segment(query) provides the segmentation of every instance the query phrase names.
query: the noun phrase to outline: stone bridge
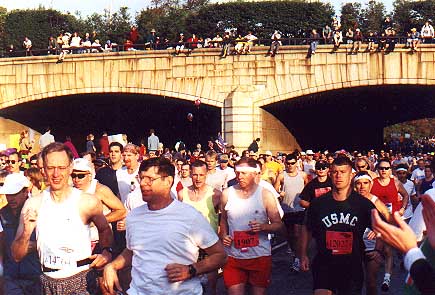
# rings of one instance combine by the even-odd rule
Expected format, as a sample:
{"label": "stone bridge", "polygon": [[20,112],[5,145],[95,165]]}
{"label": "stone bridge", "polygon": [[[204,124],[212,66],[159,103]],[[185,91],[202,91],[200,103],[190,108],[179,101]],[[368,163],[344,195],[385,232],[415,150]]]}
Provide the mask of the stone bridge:
{"label": "stone bridge", "polygon": [[5,109],[37,100],[52,99],[68,95],[123,93],[144,94],[193,101],[200,99],[202,103],[221,108],[222,130],[226,141],[235,145],[236,149],[244,149],[255,137],[261,137],[263,146],[274,151],[287,151],[299,148],[299,144],[283,123],[265,109],[271,105],[309,95],[348,88],[390,85],[435,85],[435,47],[422,45],[417,53],[411,54],[399,45],[395,52],[387,55],[383,53],[362,53],[355,55],[348,55],[349,47],[344,46],[335,53],[331,53],[331,46],[320,46],[313,57],[307,59],[307,46],[283,46],[274,58],[265,56],[267,48],[258,46],[250,55],[231,56],[221,59],[217,49],[198,49],[189,54],[183,53],[175,57],[170,50],[121,52],[113,53],[68,55],[63,64],[56,64],[56,56],[9,58],[0,59],[0,110]]}

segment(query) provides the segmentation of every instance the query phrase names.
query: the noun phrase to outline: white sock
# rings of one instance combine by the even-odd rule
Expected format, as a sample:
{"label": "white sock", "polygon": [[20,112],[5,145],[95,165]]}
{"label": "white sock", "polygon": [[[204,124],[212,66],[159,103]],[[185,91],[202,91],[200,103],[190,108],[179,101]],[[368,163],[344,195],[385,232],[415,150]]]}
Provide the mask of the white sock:
{"label": "white sock", "polygon": [[384,278],[385,279],[390,279],[391,278],[391,274],[390,273],[385,273]]}

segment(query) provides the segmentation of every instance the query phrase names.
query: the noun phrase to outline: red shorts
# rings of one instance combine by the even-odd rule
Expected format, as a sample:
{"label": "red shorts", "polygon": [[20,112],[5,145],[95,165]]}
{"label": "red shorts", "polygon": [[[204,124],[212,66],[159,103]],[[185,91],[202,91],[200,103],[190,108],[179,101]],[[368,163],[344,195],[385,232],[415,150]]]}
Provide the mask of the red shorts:
{"label": "red shorts", "polygon": [[225,266],[223,272],[224,283],[227,288],[236,285],[249,282],[253,286],[267,288],[270,283],[271,272],[272,266],[272,256],[263,256],[258,258],[248,259],[240,259],[229,257]]}

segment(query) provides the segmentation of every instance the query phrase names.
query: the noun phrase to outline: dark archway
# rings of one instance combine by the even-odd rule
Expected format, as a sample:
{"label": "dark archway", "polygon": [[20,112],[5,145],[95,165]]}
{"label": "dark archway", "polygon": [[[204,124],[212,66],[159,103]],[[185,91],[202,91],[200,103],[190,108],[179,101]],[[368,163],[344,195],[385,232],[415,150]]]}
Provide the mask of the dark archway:
{"label": "dark archway", "polygon": [[[191,150],[198,141],[204,146],[211,136],[215,137],[221,128],[221,112],[219,108],[202,104],[199,108],[195,107],[194,102],[165,97],[136,94],[92,94],[65,96],[35,101],[0,110],[0,116],[22,123],[42,133],[47,125],[51,127],[56,140],[63,141],[66,135],[70,135],[80,151],[85,149],[85,138],[88,133],[94,133],[97,140],[105,129],[109,134],[126,133],[130,141],[137,144],[149,135],[149,129],[153,128],[166,147],[173,147],[176,141],[182,139]],[[193,114],[193,120],[189,121],[187,117],[188,112]]]}
{"label": "dark archway", "polygon": [[304,96],[262,107],[277,117],[297,139],[303,149],[311,148],[319,150],[328,149],[357,149],[380,148],[383,143],[383,128],[390,125],[415,119],[435,117],[435,86],[415,85],[390,85],[386,86],[357,87],[325,92]]}

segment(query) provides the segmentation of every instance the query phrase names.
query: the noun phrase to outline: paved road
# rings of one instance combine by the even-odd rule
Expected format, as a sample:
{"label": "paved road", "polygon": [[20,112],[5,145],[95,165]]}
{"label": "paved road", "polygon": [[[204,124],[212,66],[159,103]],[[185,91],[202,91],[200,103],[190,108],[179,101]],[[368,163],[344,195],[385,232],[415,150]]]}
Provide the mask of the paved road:
{"label": "paved road", "polygon": [[[268,294],[273,295],[312,295],[312,277],[311,272],[295,274],[290,274],[290,260],[289,256],[286,252],[286,246],[274,252],[273,257],[272,280],[271,286],[268,289]],[[389,292],[382,292],[380,289],[383,277],[383,269],[382,267],[378,278],[379,283],[379,295],[396,295],[403,294],[403,286],[406,274],[405,271],[400,269],[400,261],[395,257],[395,263],[394,272],[392,276],[392,287]],[[218,294],[227,294],[223,285],[222,277],[220,278],[218,284]]]}

